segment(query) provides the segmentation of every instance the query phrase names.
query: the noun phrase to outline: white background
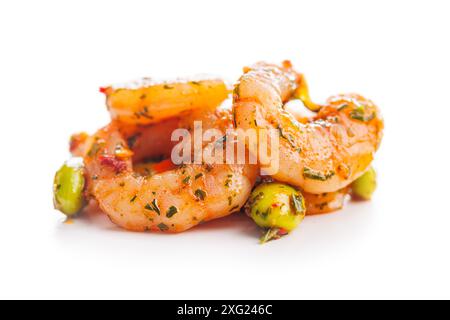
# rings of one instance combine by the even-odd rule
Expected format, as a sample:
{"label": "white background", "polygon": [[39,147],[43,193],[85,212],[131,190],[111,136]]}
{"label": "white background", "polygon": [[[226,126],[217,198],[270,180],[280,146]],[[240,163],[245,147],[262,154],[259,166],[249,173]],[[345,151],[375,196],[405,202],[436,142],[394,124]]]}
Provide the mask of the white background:
{"label": "white background", "polygon": [[[450,246],[449,171],[450,9],[448,1],[221,1],[11,1],[0,1],[0,120],[1,141],[0,226],[0,298],[252,298],[256,299],[295,298],[450,298]],[[386,122],[385,138],[376,160],[380,187],[371,203],[351,203],[337,214],[307,218],[297,231],[280,241],[261,246],[257,242],[258,233],[252,222],[240,215],[208,224],[179,235],[136,234],[119,230],[102,217],[83,218],[70,225],[63,223],[64,217],[52,209],[52,181],[54,172],[68,156],[67,141],[71,133],[83,130],[92,131],[108,122],[103,96],[97,91],[99,86],[145,76],[167,77],[206,72],[225,76],[232,81],[237,79],[243,66],[261,60],[276,62],[291,58],[297,67],[307,75],[315,101],[322,101],[331,94],[355,91],[373,99],[383,111]]]}

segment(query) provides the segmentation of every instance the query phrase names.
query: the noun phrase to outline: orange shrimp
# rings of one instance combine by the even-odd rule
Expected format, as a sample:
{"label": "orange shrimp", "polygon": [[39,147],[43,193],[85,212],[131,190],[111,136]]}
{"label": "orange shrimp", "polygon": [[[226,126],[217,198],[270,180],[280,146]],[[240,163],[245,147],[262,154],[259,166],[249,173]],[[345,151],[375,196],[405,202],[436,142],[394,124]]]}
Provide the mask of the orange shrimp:
{"label": "orange shrimp", "polygon": [[[84,158],[85,166],[93,196],[98,202],[100,207],[114,223],[128,230],[143,231],[182,232],[203,222],[222,217],[237,211],[246,203],[255,182],[257,174],[257,167],[248,165],[211,164],[207,163],[199,165],[189,164],[173,167],[167,160],[162,164],[156,165],[157,170],[150,175],[141,175],[136,173],[133,167],[133,154],[117,123],[112,123],[98,132],[89,140],[92,142]],[[193,112],[179,120],[179,124],[187,128],[191,126],[193,121],[203,121],[204,125],[221,130],[232,127],[231,112],[227,110],[203,111]],[[158,139],[165,138],[157,135]]]}
{"label": "orange shrimp", "polygon": [[[364,173],[371,163],[382,138],[383,121],[379,110],[372,102],[356,94],[340,95],[330,98],[310,123],[301,123],[282,107],[296,92],[301,78],[292,68],[291,63],[285,63],[280,67],[264,63],[260,63],[248,69],[235,87],[233,104],[236,127],[244,129],[268,130],[276,133],[279,139],[279,171],[271,176],[276,180],[288,183],[310,193],[317,194],[341,190]],[[272,154],[278,150],[270,150]]]}

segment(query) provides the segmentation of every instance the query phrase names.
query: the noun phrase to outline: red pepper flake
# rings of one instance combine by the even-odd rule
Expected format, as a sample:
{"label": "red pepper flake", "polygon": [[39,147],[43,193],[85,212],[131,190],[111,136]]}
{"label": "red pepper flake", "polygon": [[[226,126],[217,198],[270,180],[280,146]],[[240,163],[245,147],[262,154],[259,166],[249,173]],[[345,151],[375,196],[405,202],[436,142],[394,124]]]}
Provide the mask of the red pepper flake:
{"label": "red pepper flake", "polygon": [[279,237],[280,236],[283,236],[288,234],[288,231],[282,228],[280,228],[278,232]]}
{"label": "red pepper flake", "polygon": [[108,88],[109,87],[100,87],[99,90],[100,93],[107,94]]}
{"label": "red pepper flake", "polygon": [[100,154],[99,159],[101,165],[104,166],[112,167],[116,173],[120,173],[126,170],[127,168],[127,164],[126,162],[121,160],[114,156],[108,155],[101,155]]}

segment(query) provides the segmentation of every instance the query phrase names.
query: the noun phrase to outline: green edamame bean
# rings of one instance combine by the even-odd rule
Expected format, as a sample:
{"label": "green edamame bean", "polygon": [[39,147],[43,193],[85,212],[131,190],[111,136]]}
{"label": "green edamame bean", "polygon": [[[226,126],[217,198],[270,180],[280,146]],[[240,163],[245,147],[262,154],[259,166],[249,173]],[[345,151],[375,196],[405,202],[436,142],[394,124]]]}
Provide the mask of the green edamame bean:
{"label": "green edamame bean", "polygon": [[65,163],[55,174],[54,183],[54,204],[55,208],[68,216],[73,216],[81,210],[84,204],[83,192],[85,184],[84,171],[81,165]]}
{"label": "green edamame bean", "polygon": [[250,215],[257,225],[268,230],[262,240],[262,242],[278,238],[282,235],[288,233],[297,227],[303,219],[306,212],[304,199],[301,193],[291,186],[280,183],[265,183],[258,186],[252,193],[249,202],[249,210]]}
{"label": "green edamame bean", "polygon": [[370,200],[373,194],[377,187],[376,174],[375,170],[371,167],[367,172],[357,179],[352,183],[352,194],[358,198],[365,200]]}

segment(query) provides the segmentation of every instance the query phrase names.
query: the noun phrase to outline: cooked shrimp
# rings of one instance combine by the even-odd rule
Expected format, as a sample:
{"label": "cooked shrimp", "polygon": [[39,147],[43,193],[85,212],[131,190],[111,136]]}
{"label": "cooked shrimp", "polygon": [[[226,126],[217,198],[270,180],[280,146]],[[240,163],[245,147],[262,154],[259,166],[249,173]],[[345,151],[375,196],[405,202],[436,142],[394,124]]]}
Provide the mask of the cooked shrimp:
{"label": "cooked shrimp", "polygon": [[[147,176],[140,175],[133,171],[132,154],[128,147],[127,141],[120,132],[117,122],[112,124],[97,132],[92,139],[93,142],[85,157],[86,170],[91,179],[93,195],[98,202],[100,207],[114,223],[126,229],[137,231],[147,231],[180,232],[189,229],[202,222],[226,216],[239,210],[246,202],[256,179],[257,171],[256,166],[244,165],[219,165],[215,164],[189,165],[183,165],[172,169],[169,164],[166,171]],[[219,129],[232,127],[232,118],[229,111],[222,110],[199,113],[193,112],[191,116],[186,116],[179,122],[187,127],[187,123],[196,120],[204,121],[208,126]]]}
{"label": "cooked shrimp", "polygon": [[110,86],[105,88],[101,88],[101,92],[105,93],[107,106],[113,120],[117,120],[124,123],[145,125],[159,122],[166,119],[177,116],[182,112],[196,108],[215,108],[224,100],[228,97],[229,91],[227,86],[223,80],[216,78],[198,77],[196,78],[162,82],[147,78],[122,86]]}
{"label": "cooked shrimp", "polygon": [[277,129],[270,132],[276,132],[280,139],[279,158],[279,171],[271,177],[277,180],[302,188],[306,192],[317,194],[337,191],[345,187],[365,172],[372,160],[373,156],[379,145],[382,137],[383,122],[378,108],[369,100],[354,94],[337,96],[329,99],[326,105],[321,108],[314,120],[306,124],[300,123],[289,113],[283,109],[283,104],[292,97],[299,83],[299,77],[292,69],[290,63],[286,63],[281,67],[261,63],[247,69],[235,88],[233,102],[236,126],[243,129]]}

